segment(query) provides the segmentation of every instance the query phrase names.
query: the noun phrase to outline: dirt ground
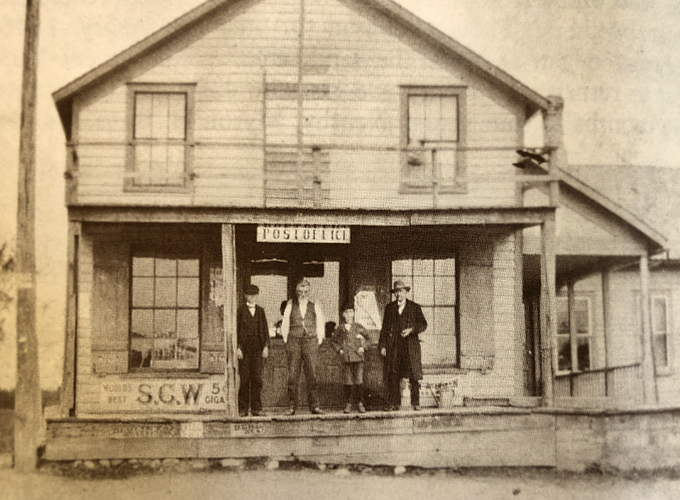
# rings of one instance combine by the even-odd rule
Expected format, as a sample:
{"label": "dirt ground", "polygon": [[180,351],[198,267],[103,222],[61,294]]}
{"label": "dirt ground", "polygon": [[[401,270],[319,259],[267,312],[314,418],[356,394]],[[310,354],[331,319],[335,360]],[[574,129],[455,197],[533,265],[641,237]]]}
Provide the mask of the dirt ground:
{"label": "dirt ground", "polygon": [[0,497],[7,500],[40,499],[152,500],[159,499],[227,499],[231,500],[286,499],[304,500],[357,499],[396,500],[409,499],[526,499],[544,500],[573,499],[585,500],[680,499],[680,478],[673,474],[630,474],[625,476],[596,472],[576,474],[537,469],[475,469],[462,471],[409,469],[396,477],[392,468],[345,467],[318,469],[316,465],[292,466],[283,463],[277,470],[267,470],[265,463],[239,470],[227,470],[212,462],[205,470],[196,471],[188,464],[151,471],[142,464],[137,467],[122,465],[116,470],[98,468],[91,470],[69,464],[44,466],[35,474],[20,474],[9,469],[0,470]]}

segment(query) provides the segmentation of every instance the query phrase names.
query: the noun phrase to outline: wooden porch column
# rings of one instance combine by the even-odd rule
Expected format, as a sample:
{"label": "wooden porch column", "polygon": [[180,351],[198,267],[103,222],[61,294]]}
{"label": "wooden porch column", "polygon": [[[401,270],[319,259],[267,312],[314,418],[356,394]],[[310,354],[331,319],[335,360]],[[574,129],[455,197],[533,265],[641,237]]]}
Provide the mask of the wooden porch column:
{"label": "wooden porch column", "polygon": [[553,213],[541,224],[541,304],[540,308],[541,324],[541,374],[543,406],[554,407],[554,394],[553,385],[554,381],[553,350],[552,346],[557,332],[556,316],[555,259],[555,217]]}
{"label": "wooden porch column", "polygon": [[238,416],[238,389],[239,385],[238,374],[238,365],[236,359],[237,342],[236,338],[237,320],[236,316],[237,306],[237,284],[235,238],[235,226],[231,224],[222,224],[222,249],[223,281],[225,293],[225,298],[223,316],[225,350],[226,402],[226,408],[227,416]]}
{"label": "wooden porch column", "polygon": [[648,255],[645,254],[640,257],[640,278],[641,302],[642,348],[643,401],[647,404],[653,404],[658,402],[652,346],[652,336],[649,294],[649,270]]}
{"label": "wooden porch column", "polygon": [[80,222],[69,222],[67,249],[67,285],[66,308],[65,338],[63,368],[61,390],[60,413],[62,417],[70,417],[75,407],[76,342],[77,328],[77,305],[78,283],[78,248],[81,226]]}
{"label": "wooden porch column", "polygon": [[578,346],[577,331],[575,309],[576,304],[575,291],[575,286],[574,282],[569,282],[567,285],[568,301],[568,314],[570,329],[570,368],[572,373],[575,373],[579,371],[578,362]]}
{"label": "wooden porch column", "polygon": [[[605,269],[601,274],[602,297],[603,311],[603,328],[605,369],[612,365],[609,358],[610,333],[611,317],[612,312],[611,305],[611,292],[610,288],[611,284],[611,273],[609,269]],[[604,373],[605,379],[605,396],[609,396],[610,394],[608,371],[606,369]]]}

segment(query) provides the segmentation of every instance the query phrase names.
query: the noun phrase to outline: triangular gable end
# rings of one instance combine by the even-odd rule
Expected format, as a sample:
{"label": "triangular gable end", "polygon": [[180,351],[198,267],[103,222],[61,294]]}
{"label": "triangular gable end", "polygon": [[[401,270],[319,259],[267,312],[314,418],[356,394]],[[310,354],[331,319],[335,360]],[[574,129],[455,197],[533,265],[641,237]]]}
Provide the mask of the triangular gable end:
{"label": "triangular gable end", "polygon": [[[218,10],[239,4],[253,3],[246,0],[209,0],[114,57],[58,90],[53,95],[66,135],[70,139],[72,104],[73,97],[78,93],[102,81],[117,71],[159,48],[165,43],[198,25],[202,22],[215,16]],[[354,0],[388,17],[402,26],[412,31],[434,46],[448,54],[491,81],[507,89],[525,103],[527,117],[539,110],[548,108],[548,100],[524,85],[506,73],[435,28],[428,24],[390,0]]]}

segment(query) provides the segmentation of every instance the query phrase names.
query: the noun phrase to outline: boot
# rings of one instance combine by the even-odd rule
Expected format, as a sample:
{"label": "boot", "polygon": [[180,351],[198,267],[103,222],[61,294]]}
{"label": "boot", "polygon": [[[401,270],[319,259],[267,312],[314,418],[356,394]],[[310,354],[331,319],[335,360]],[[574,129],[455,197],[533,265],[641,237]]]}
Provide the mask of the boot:
{"label": "boot", "polygon": [[357,409],[359,413],[363,413],[367,412],[363,404],[363,384],[357,384],[356,387],[355,392],[356,390],[356,395]]}
{"label": "boot", "polygon": [[345,405],[344,409],[344,413],[350,413],[351,411],[351,404],[352,386],[350,385],[345,385],[344,387]]}

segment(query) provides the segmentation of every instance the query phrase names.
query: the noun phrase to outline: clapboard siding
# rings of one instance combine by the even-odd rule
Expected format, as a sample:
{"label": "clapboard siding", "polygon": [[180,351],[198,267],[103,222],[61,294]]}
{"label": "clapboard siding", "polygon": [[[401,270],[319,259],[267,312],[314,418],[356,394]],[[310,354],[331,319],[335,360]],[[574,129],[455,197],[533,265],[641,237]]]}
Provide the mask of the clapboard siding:
{"label": "clapboard siding", "polygon": [[[298,83],[298,32],[300,20],[300,0],[267,0],[230,6],[185,36],[187,40],[139,61],[110,87],[93,88],[76,98],[78,130],[75,140],[79,157],[78,204],[153,204],[159,194],[124,191],[127,132],[127,82],[170,83],[195,83],[194,99],[193,171],[196,175],[190,194],[160,196],[165,205],[263,206],[265,178],[264,145],[297,143],[297,93],[280,93],[275,105],[265,107],[265,83]],[[521,143],[524,107],[471,71],[424,44],[422,38],[353,0],[306,0],[302,58],[302,83],[326,86],[327,92],[305,94],[302,109],[302,143],[319,146],[330,157],[329,172],[322,188],[326,194],[322,208],[432,208],[432,194],[399,194],[401,159],[399,152],[402,114],[399,87],[406,85],[467,86],[467,146],[471,148],[513,148]],[[467,151],[467,193],[439,195],[438,208],[515,205],[514,152],[508,151]],[[265,118],[281,125],[265,130]]]}

